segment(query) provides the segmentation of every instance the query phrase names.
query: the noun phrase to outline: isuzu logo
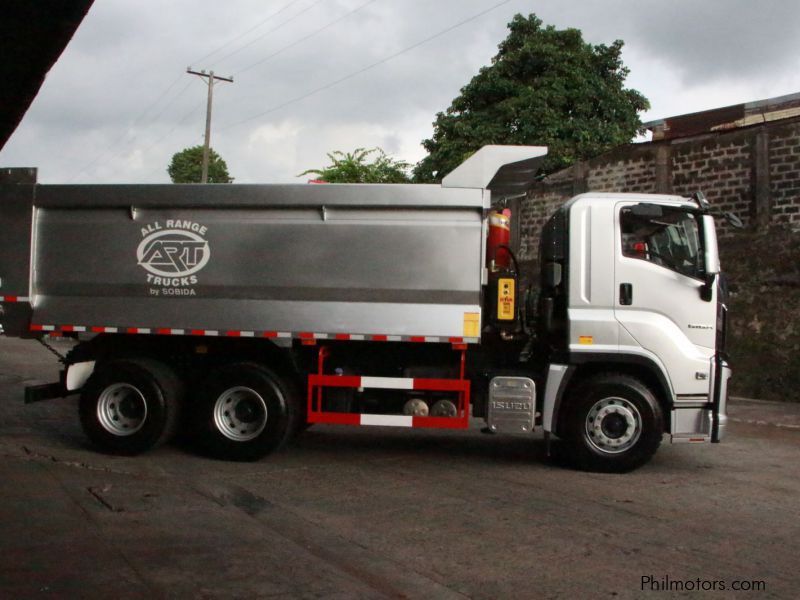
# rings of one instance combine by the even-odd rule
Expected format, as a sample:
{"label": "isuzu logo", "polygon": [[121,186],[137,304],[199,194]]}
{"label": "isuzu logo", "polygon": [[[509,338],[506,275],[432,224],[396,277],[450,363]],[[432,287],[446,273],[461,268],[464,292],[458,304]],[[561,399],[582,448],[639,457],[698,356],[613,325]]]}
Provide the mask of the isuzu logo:
{"label": "isuzu logo", "polygon": [[187,287],[197,285],[197,275],[208,263],[211,255],[209,243],[204,237],[208,228],[192,221],[178,220],[165,220],[164,225],[160,222],[155,222],[146,226],[141,229],[142,239],[137,248],[137,264],[147,271],[147,283],[156,286],[165,286],[150,289],[150,295],[195,295],[194,290]]}

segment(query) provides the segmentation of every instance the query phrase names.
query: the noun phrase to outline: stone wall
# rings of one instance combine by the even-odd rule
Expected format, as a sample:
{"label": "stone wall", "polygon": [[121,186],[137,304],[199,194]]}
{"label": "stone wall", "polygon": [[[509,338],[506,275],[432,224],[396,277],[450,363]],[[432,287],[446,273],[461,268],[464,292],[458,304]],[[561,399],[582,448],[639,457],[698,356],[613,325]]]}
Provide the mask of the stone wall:
{"label": "stone wall", "polygon": [[[753,167],[753,145],[748,137],[740,134],[717,136],[694,143],[689,142],[671,145],[671,193],[688,196],[697,191],[701,191],[716,209],[732,212],[741,218],[746,226],[750,225],[755,212],[752,206],[754,198]],[[718,227],[723,235],[729,233],[727,225],[723,220],[719,220]]]}
{"label": "stone wall", "polygon": [[655,158],[653,153],[643,153],[629,159],[589,165],[586,181],[586,190],[602,192],[613,192],[622,189],[631,192],[656,193],[655,176]]}
{"label": "stone wall", "polygon": [[[800,119],[788,119],[754,126],[665,141],[625,145],[587,162],[578,164],[550,176],[533,186],[525,198],[511,202],[517,216],[512,243],[517,247],[521,260],[535,260],[541,226],[560,204],[576,194],[586,191],[660,193],[688,196],[697,191],[702,191],[716,209],[734,212],[751,231],[764,231],[771,225],[786,225],[800,231]],[[731,235],[733,231],[721,219],[719,225],[721,238]]]}
{"label": "stone wall", "polygon": [[769,138],[769,193],[771,198],[772,218],[773,223],[790,225],[794,229],[800,229],[800,124],[795,123],[782,127],[774,128]]}

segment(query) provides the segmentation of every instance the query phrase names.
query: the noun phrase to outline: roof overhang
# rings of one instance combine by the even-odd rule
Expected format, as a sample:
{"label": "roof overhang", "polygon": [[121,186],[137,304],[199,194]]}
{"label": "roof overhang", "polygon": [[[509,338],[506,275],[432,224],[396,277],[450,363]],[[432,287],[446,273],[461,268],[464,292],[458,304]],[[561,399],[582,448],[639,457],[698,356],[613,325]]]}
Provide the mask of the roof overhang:
{"label": "roof overhang", "polygon": [[28,1],[4,2],[0,27],[0,123],[0,150],[12,134],[40,89],[47,73],[64,50],[92,4],[94,0],[71,0],[54,2]]}

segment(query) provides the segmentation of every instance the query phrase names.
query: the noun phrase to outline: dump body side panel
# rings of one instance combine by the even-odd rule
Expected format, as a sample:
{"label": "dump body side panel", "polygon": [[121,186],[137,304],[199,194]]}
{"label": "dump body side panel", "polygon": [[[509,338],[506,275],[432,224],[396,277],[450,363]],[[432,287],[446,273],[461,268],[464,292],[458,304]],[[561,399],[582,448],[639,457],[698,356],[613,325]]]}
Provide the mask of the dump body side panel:
{"label": "dump body side panel", "polygon": [[187,186],[40,186],[37,192],[34,295],[34,325],[42,326],[142,328],[217,331],[244,331],[265,334],[381,335],[409,337],[480,337],[474,315],[480,313],[484,191],[468,189],[450,190],[437,186],[325,185]]}

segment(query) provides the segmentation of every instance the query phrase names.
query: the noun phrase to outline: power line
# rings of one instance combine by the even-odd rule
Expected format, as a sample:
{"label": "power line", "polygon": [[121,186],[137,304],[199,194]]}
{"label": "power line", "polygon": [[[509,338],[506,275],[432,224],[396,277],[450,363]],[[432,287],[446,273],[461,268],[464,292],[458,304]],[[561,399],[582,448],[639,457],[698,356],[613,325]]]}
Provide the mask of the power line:
{"label": "power line", "polygon": [[301,0],[292,0],[276,11],[272,13],[255,25],[240,34],[235,36],[214,50],[194,61],[193,64],[197,64],[202,62],[246,35],[259,28],[276,16],[300,1]]}
{"label": "power line", "polygon": [[169,136],[181,125],[185,122],[202,108],[205,102],[205,100],[195,106],[192,110],[187,113],[178,121],[164,134],[154,141],[142,151],[145,154]]}
{"label": "power line", "polygon": [[[136,139],[136,134],[131,135],[131,129],[135,128],[153,108],[157,106],[182,79],[180,74],[172,83],[127,126],[124,132],[107,147],[73,174],[69,181],[73,181],[93,166],[101,159],[105,157],[105,162],[116,157],[123,152],[124,148],[120,149],[120,144],[128,145]],[[251,28],[229,40],[224,44],[200,59],[202,60],[218,52],[253,31],[257,29],[274,17],[295,5],[301,0],[292,0],[276,11],[272,13]],[[157,121],[166,111],[190,86],[192,82],[188,82],[182,89],[165,104],[156,116],[150,120]],[[308,10],[321,1],[319,0],[290,20]],[[287,21],[270,31],[274,31],[286,23]],[[130,140],[126,144],[125,140],[130,136]],[[117,151],[109,155],[116,147]],[[228,54],[223,59],[235,53]]]}
{"label": "power line", "polygon": [[[112,150],[119,147],[131,134],[130,130],[133,129],[140,123],[147,113],[161,102],[182,78],[180,75],[151,103],[128,125],[122,134],[117,138],[106,148],[72,175],[69,181],[75,180],[78,176],[86,171]],[[162,109],[154,119],[158,119],[171,104],[187,90],[188,84],[177,93]],[[121,152],[121,150],[111,155],[112,158]],[[132,142],[135,137],[135,133],[133,136],[128,143]]]}
{"label": "power line", "polygon": [[237,76],[244,72],[249,70],[266,62],[285,51],[292,48],[337,24],[353,14],[361,10],[367,6],[378,0],[368,0],[368,1],[332,21],[290,44],[281,48],[265,57],[236,72],[234,75]]}
{"label": "power line", "polygon": [[166,104],[162,108],[151,120],[156,121],[164,114],[169,107],[173,103],[184,93],[188,90],[192,83],[190,80],[181,89],[179,93],[175,96]]}
{"label": "power line", "polygon": [[[151,109],[157,105],[162,99],[166,97],[171,90],[176,86],[179,81],[181,81],[181,77],[179,76],[157,97],[155,101],[152,102],[150,106],[143,111],[134,121],[130,127],[135,127]],[[185,89],[184,87],[170,102],[171,103],[176,98],[182,94]]]}
{"label": "power line", "polygon": [[277,111],[337,85],[385,63],[399,56],[471,22],[510,2],[512,0],[503,0],[491,7],[442,30],[437,33],[401,50],[338,79],[256,114],[223,127],[218,131],[224,131]]}
{"label": "power line", "polygon": [[[260,65],[287,50],[299,44],[332,27],[377,0],[368,0],[368,1],[303,37],[263,58],[256,63],[242,69],[240,73]],[[206,56],[210,56],[261,26],[270,19],[295,4],[298,0],[285,5],[279,10],[246,31],[233,38]],[[143,153],[145,154],[171,134],[191,116],[199,110],[200,106],[198,105],[165,133],[144,149]],[[223,60],[250,45],[267,34],[276,30],[321,2],[320,0],[313,3],[299,13],[272,29],[235,51],[224,56],[218,60]],[[183,93],[191,82],[180,92]],[[163,109],[158,116],[164,113]]]}
{"label": "power line", "polygon": [[310,10],[322,2],[324,0],[317,0],[296,14],[279,24],[273,28],[266,31],[242,46],[221,57],[221,58],[215,60],[214,64],[217,64],[251,46],[269,34],[273,33]]}
{"label": "power line", "polygon": [[[168,137],[180,126],[184,123],[191,117],[202,109],[204,102],[201,102],[193,107],[194,108],[187,113],[178,121],[165,133],[150,144],[142,151],[142,155],[147,155],[151,149],[152,149]],[[155,169],[148,172],[151,173],[155,172]]]}
{"label": "power line", "polygon": [[[147,155],[151,149],[152,149],[169,136],[180,126],[186,122],[191,117],[200,111],[206,101],[204,101],[197,104],[178,121],[165,133],[153,141],[140,152],[144,155]],[[122,154],[124,150],[120,150],[109,157],[108,160],[113,159]]]}

